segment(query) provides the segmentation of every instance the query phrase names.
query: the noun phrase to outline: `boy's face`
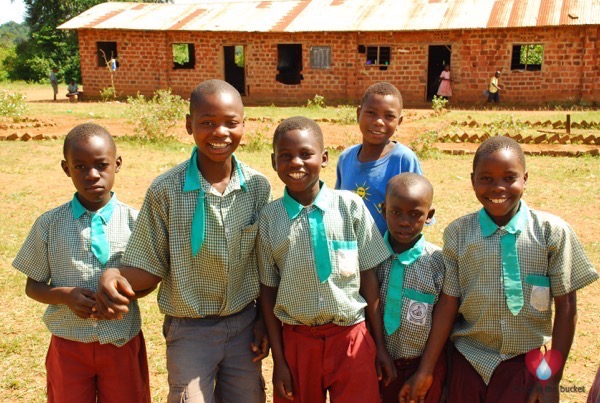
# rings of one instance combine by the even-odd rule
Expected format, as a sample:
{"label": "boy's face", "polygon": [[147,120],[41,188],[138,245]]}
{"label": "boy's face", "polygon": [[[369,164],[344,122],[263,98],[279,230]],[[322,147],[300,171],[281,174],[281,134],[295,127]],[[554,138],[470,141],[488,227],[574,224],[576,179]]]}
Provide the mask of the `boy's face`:
{"label": "boy's face", "polygon": [[289,195],[302,205],[310,205],[316,197],[320,189],[319,182],[319,178],[320,170],[328,164],[328,152],[324,151],[314,135],[307,130],[296,130],[289,131],[281,136],[275,145],[274,153],[272,155],[272,164],[279,177],[286,186]]}
{"label": "boy's face", "polygon": [[394,134],[403,119],[399,99],[391,95],[371,94],[357,110],[357,118],[361,132],[363,136],[363,141],[375,145],[385,145]]}
{"label": "boy's face", "polygon": [[212,162],[226,162],[239,145],[244,131],[243,105],[239,99],[227,93],[218,93],[205,96],[204,100],[198,103],[186,118],[186,127],[188,134],[192,134],[199,153]]}
{"label": "boy's face", "polygon": [[395,189],[388,190],[385,201],[382,208],[382,213],[387,223],[391,246],[395,253],[401,253],[413,247],[417,242],[425,224],[430,223],[434,215],[435,211],[431,206],[432,201],[430,193],[424,190],[419,184],[411,186],[398,185]]}
{"label": "boy's face", "polygon": [[115,174],[119,172],[122,161],[120,156],[116,156],[108,141],[103,136],[95,136],[74,142],[67,151],[66,160],[61,161],[61,166],[66,175],[70,177],[77,191],[78,199],[85,208],[90,211],[95,211],[105,206],[111,199],[111,191],[114,184]]}
{"label": "boy's face", "polygon": [[472,183],[476,196],[494,222],[499,226],[505,226],[514,216],[518,210],[520,200],[524,192],[528,175],[518,158],[512,150],[502,149],[487,155],[483,155],[471,176]]}

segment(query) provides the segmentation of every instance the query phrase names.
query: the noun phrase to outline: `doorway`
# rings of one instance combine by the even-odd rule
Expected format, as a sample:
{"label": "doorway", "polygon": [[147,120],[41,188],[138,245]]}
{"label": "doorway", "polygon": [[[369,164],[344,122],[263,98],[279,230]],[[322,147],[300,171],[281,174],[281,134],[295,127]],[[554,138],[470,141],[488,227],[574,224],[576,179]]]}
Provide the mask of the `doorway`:
{"label": "doorway", "polygon": [[451,56],[451,45],[431,45],[429,48],[428,70],[427,85],[426,100],[431,101],[436,94],[439,86],[439,77],[446,64],[450,64]]}
{"label": "doorway", "polygon": [[236,45],[234,46],[224,46],[224,57],[225,77],[225,81],[237,89],[242,96],[246,95],[245,74],[245,50],[243,45]]}

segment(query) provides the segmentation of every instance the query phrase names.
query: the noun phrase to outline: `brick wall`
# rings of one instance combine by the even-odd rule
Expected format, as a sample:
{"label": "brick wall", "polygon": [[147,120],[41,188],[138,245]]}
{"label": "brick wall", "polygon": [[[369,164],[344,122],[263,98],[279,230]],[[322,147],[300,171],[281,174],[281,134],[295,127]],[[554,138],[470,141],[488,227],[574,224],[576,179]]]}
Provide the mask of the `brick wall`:
{"label": "brick wall", "polygon": [[[357,103],[366,87],[377,81],[391,81],[402,91],[407,106],[423,104],[426,96],[429,45],[452,45],[451,68],[455,103],[470,104],[484,102],[482,94],[495,70],[501,70],[502,102],[526,105],[553,102],[600,102],[599,88],[600,76],[598,41],[600,26],[567,26],[544,28],[400,32],[322,33],[261,33],[120,31],[79,29],[82,77],[87,96],[94,96],[103,88],[110,86],[110,75],[106,67],[98,67],[96,41],[117,41],[119,67],[115,75],[115,86],[120,93],[134,95],[138,92],[149,96],[157,89],[170,87],[174,92],[187,98],[192,88],[205,79],[224,78],[223,46],[245,45],[247,104],[304,104],[316,94],[324,95],[328,103]],[[302,44],[303,59],[302,82],[298,85],[285,85],[277,81],[277,44]],[[544,45],[544,57],[541,71],[511,70],[512,45],[538,42]],[[366,56],[357,52],[358,45],[391,46],[391,62],[386,70],[365,65]],[[195,47],[196,66],[193,70],[173,68],[171,43],[193,43]],[[331,46],[331,69],[310,69],[310,53],[311,46]]]}

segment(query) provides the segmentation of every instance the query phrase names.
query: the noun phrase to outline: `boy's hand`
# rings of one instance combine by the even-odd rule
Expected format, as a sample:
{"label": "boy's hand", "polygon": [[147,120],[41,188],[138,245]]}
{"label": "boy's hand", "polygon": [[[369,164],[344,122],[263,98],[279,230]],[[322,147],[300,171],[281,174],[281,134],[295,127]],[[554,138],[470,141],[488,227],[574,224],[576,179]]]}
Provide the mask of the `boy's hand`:
{"label": "boy's hand", "polygon": [[[397,372],[396,367],[393,360],[389,354],[386,349],[378,349],[377,353],[376,364],[377,375],[379,381],[384,380],[384,385],[387,386],[394,380],[397,378]],[[383,372],[385,372],[385,379],[383,376]]]}
{"label": "boy's hand", "polygon": [[93,312],[92,308],[96,305],[95,294],[92,290],[77,287],[73,287],[67,294],[65,303],[73,313],[82,319],[88,319],[92,317]]}
{"label": "boy's hand", "polygon": [[251,344],[251,349],[256,356],[253,358],[253,362],[258,362],[265,358],[269,355],[270,346],[265,326],[264,321],[260,315],[255,323],[253,328],[254,340]]}
{"label": "boy's hand", "polygon": [[135,294],[126,278],[121,275],[118,269],[106,269],[99,280],[98,289],[96,294],[97,310],[92,316],[96,318],[122,319],[123,315],[129,311],[127,306],[131,301],[126,296],[133,298]]}
{"label": "boy's hand", "polygon": [[560,400],[559,387],[558,383],[549,382],[545,385],[537,384],[533,387],[528,397],[527,403],[558,403]]}
{"label": "boy's hand", "polygon": [[401,389],[398,397],[400,403],[414,403],[418,402],[420,403],[424,402],[427,393],[433,382],[433,375],[417,370],[404,384]]}
{"label": "boy's hand", "polygon": [[289,400],[294,400],[293,391],[293,385],[292,376],[287,363],[277,365],[277,364],[274,365],[273,376],[273,382],[274,388],[277,394],[282,398]]}

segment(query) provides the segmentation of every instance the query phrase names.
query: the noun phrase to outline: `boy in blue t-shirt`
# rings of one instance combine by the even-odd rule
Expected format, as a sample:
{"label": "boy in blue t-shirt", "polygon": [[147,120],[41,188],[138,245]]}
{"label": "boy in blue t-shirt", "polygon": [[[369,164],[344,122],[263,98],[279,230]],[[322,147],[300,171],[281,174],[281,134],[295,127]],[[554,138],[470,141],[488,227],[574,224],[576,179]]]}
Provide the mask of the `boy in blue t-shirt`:
{"label": "boy in blue t-shirt", "polygon": [[370,86],[366,91],[357,110],[357,118],[363,138],[362,144],[355,145],[345,150],[340,156],[337,167],[337,175],[335,189],[350,190],[360,195],[383,235],[387,229],[386,221],[381,214],[388,180],[403,172],[411,172],[422,174],[420,164],[414,152],[407,147],[395,141],[390,140],[402,121],[402,98],[398,89],[392,84],[385,82],[380,82]]}

